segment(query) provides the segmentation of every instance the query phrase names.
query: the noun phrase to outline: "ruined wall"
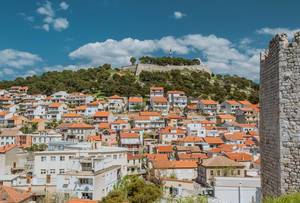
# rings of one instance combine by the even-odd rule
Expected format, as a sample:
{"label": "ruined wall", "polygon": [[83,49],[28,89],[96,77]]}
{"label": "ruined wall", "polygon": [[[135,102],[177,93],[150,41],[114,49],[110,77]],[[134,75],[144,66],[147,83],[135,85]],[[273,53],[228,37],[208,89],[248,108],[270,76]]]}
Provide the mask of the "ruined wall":
{"label": "ruined wall", "polygon": [[295,36],[291,43],[289,43],[286,34],[276,35],[270,43],[268,51],[261,55],[260,92],[260,104],[261,108],[260,117],[261,155],[262,185],[262,189],[264,197],[269,196],[277,196],[287,192],[300,191],[300,32],[295,34]]}
{"label": "ruined wall", "polygon": [[123,67],[124,69],[128,69],[134,71],[136,75],[138,75],[143,71],[165,71],[178,70],[182,70],[186,69],[191,70],[195,70],[199,71],[202,70],[206,71],[210,73],[210,71],[208,67],[204,65],[200,65],[182,66],[178,66],[172,65],[162,66],[151,64],[138,64],[138,65]]}

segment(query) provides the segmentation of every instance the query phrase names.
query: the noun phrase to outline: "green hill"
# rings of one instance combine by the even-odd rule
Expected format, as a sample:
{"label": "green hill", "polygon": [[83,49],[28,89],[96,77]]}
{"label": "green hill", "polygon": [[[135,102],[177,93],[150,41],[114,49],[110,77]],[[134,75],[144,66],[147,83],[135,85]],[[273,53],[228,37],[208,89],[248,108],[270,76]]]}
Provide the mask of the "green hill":
{"label": "green hill", "polygon": [[178,70],[174,70],[163,72],[154,72],[142,71],[140,75],[136,76],[131,71],[122,69],[113,69],[106,64],[97,68],[82,69],[75,71],[69,70],[65,70],[61,72],[55,71],[47,72],[39,76],[36,75],[24,78],[17,78],[12,81],[0,81],[0,87],[1,89],[16,85],[29,86],[29,93],[34,94],[39,93],[49,95],[55,92],[62,90],[70,92],[81,92],[95,94],[99,96],[110,96],[116,94],[123,96],[134,96],[139,95],[144,97],[149,94],[149,88],[154,85],[165,87],[166,91],[171,90],[184,90],[188,96],[213,99],[220,101],[227,99],[231,99],[242,100],[247,99],[254,103],[258,103],[258,95],[259,85],[250,80],[236,76],[210,74],[204,71]]}

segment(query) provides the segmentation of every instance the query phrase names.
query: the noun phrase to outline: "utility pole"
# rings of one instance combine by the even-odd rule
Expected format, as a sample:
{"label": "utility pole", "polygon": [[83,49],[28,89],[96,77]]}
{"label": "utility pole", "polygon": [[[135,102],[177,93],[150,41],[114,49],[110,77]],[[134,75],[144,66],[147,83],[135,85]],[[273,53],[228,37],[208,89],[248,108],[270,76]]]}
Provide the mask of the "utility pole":
{"label": "utility pole", "polygon": [[238,202],[241,203],[241,183],[239,183],[238,190]]}

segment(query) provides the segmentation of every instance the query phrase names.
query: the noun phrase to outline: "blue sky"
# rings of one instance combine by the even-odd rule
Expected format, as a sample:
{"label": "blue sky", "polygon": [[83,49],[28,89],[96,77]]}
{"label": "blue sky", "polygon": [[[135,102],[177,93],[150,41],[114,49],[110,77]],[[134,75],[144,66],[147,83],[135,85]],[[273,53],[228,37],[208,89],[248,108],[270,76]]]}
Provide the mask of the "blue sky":
{"label": "blue sky", "polygon": [[74,0],[39,1],[35,0],[2,0],[0,8],[0,25],[1,29],[0,40],[0,80],[13,79],[20,76],[26,76],[52,70],[75,69],[85,67],[98,66],[104,63],[110,63],[115,67],[128,65],[130,56],[139,57],[143,55],[165,56],[171,48],[176,56],[192,58],[199,58],[215,72],[225,74],[237,74],[257,81],[259,69],[259,54],[265,47],[274,34],[278,32],[285,32],[291,35],[300,28],[300,21],[298,9],[300,5],[299,1],[251,0],[212,0],[208,1],[192,0]]}

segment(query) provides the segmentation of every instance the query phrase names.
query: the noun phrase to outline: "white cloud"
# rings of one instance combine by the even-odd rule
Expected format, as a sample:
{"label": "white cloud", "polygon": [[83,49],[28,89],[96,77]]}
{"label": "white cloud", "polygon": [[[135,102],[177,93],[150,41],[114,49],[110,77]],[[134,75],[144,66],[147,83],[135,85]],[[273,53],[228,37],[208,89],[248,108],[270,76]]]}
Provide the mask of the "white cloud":
{"label": "white cloud", "polygon": [[[51,26],[54,30],[58,31],[61,31],[68,28],[69,27],[69,23],[67,19],[65,18],[60,17],[56,17],[56,15],[55,11],[52,6],[51,2],[47,1],[45,3],[40,6],[37,10],[37,13],[43,16],[43,22],[44,24],[40,26],[35,26],[42,29],[46,31],[49,31]],[[62,10],[67,10],[69,6],[66,2],[62,2],[61,1],[60,6]]]}
{"label": "white cloud", "polygon": [[111,39],[101,42],[89,43],[80,47],[69,54],[70,58],[85,60],[90,66],[97,66],[108,62],[114,66],[121,66],[130,64],[129,60],[131,56],[139,57],[145,55],[151,55],[158,51],[162,51],[167,54],[171,48],[174,53],[183,55],[191,53],[204,56],[202,61],[210,67],[215,73],[232,74],[236,74],[256,80],[258,80],[259,66],[259,54],[260,50],[249,48],[245,49],[241,48],[240,44],[234,44],[227,39],[218,37],[214,35],[205,36],[198,34],[191,34],[176,38],[172,36],[167,36],[160,39],[142,40],[126,38],[119,41]]}
{"label": "white cloud", "polygon": [[57,18],[54,20],[53,27],[54,29],[58,31],[60,31],[68,28],[69,24],[68,20],[64,18]]}
{"label": "white cloud", "polygon": [[275,28],[266,27],[262,28],[256,31],[258,34],[262,34],[271,35],[273,36],[280,33],[285,33],[287,34],[289,38],[291,38],[295,32],[300,31],[300,28],[293,29],[287,28],[279,28],[281,27]]}
{"label": "white cloud", "polygon": [[32,66],[39,62],[43,61],[42,60],[39,56],[28,52],[26,52],[10,49],[6,49],[4,50],[0,50],[0,67],[7,66],[5,67],[16,68],[22,68],[26,66]]}
{"label": "white cloud", "polygon": [[66,2],[61,2],[60,4],[60,8],[64,10],[66,10],[70,7],[69,6]]}
{"label": "white cloud", "polygon": [[186,16],[187,15],[179,11],[175,11],[173,14],[174,18],[176,19],[180,19]]}

